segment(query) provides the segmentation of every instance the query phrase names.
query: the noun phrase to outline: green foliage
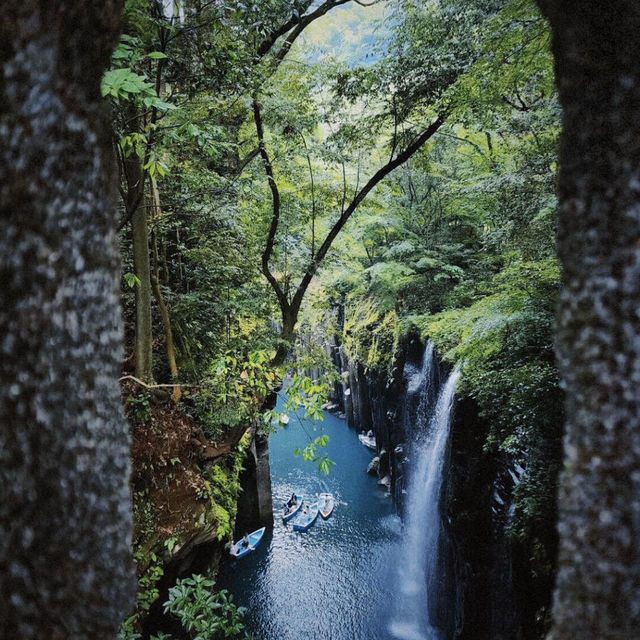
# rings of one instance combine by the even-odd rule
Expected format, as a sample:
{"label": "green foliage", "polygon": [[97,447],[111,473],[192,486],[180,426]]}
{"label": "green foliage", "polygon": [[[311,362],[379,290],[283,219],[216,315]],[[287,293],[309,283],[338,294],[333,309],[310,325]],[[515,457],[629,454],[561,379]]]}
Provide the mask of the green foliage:
{"label": "green foliage", "polygon": [[131,273],[123,273],[123,277],[128,286],[131,288],[139,287],[141,283],[139,278],[135,274]]}
{"label": "green foliage", "polygon": [[264,399],[275,385],[276,373],[270,365],[272,354],[265,351],[252,352],[245,358],[229,353],[219,357],[212,364],[207,378],[202,381],[200,390],[194,397],[197,414],[208,437],[215,439],[228,429],[243,422],[249,424]]}
{"label": "green foliage", "polygon": [[123,622],[117,636],[117,640],[139,640],[142,636],[138,633],[134,631],[134,624],[138,616],[131,616]]}
{"label": "green foliage", "polygon": [[142,550],[138,549],[134,555],[136,565],[145,567],[138,580],[138,589],[136,595],[136,602],[135,613],[124,621],[118,633],[117,640],[137,640],[142,637],[137,631],[140,626],[140,622],[148,612],[151,606],[159,598],[159,592],[157,585],[164,572],[160,561],[155,553],[146,554]]}
{"label": "green foliage", "polygon": [[479,288],[495,292],[482,298],[470,306],[442,312],[433,316],[417,317],[413,320],[424,333],[433,339],[445,358],[453,362],[464,362],[467,370],[474,370],[503,349],[509,342],[510,355],[516,355],[513,345],[521,345],[517,348],[524,352],[528,348],[534,353],[550,356],[552,315],[560,277],[558,265],[555,259],[536,263],[517,262],[505,269]]}
{"label": "green foliage", "polygon": [[161,99],[157,92],[155,86],[146,78],[144,59],[157,61],[167,59],[166,54],[157,51],[144,55],[142,50],[143,44],[140,38],[133,37],[125,34],[121,36],[121,41],[112,56],[112,63],[115,68],[106,71],[102,79],[101,88],[102,96],[112,98],[116,103],[125,102],[130,102],[142,108],[151,108],[164,112],[176,109],[175,105]]}
{"label": "green foliage", "polygon": [[304,460],[316,464],[320,473],[324,475],[328,475],[335,464],[336,463],[326,455],[319,455],[318,450],[320,448],[326,447],[329,441],[329,437],[325,434],[316,438],[311,442],[302,450],[296,449],[293,453],[297,456],[302,455]]}
{"label": "green foliage", "polygon": [[285,411],[296,411],[299,409],[304,409],[304,416],[316,420],[322,420],[323,416],[322,405],[327,402],[327,384],[323,381],[315,381],[308,377],[295,372],[290,378],[290,382],[287,386],[287,399],[285,405]]}
{"label": "green foliage", "polygon": [[223,541],[231,536],[233,532],[233,521],[230,512],[223,507],[214,503],[211,515],[217,527],[216,532],[217,538],[219,541]]}
{"label": "green foliage", "polygon": [[191,577],[177,581],[176,585],[169,590],[169,599],[164,605],[165,611],[177,617],[185,630],[193,640],[218,640],[224,638],[237,638],[244,637],[242,619],[245,609],[237,607],[226,590],[213,592],[214,582],[204,576],[195,574]]}
{"label": "green foliage", "polygon": [[127,68],[108,70],[103,77],[101,89],[103,97],[110,96],[116,98],[131,99],[135,96],[142,96],[149,97],[154,96],[153,86],[146,81],[144,77]]}
{"label": "green foliage", "polygon": [[134,491],[133,495],[132,512],[133,510],[134,532],[133,540],[134,548],[143,541],[148,539],[152,534],[156,532],[157,526],[155,508],[152,502],[150,501],[146,491]]}
{"label": "green foliage", "polygon": [[479,56],[482,50],[478,45],[487,24],[504,3],[499,1],[481,0],[446,0],[436,3],[417,3],[410,1],[399,2],[399,19],[395,29],[395,37],[390,50],[389,81],[396,89],[401,106],[441,101],[448,102],[447,98],[454,84],[470,67]]}
{"label": "green foliage", "polygon": [[147,423],[151,417],[151,412],[150,395],[145,392],[140,392],[136,395],[132,395],[129,399],[127,409],[127,415],[131,423],[135,426],[140,426]]}
{"label": "green foliage", "polygon": [[233,522],[236,514],[238,497],[241,490],[239,476],[242,469],[241,456],[237,455],[233,467],[229,470],[224,464],[216,464],[204,473],[205,484],[207,491],[207,496],[210,500],[211,510],[210,518],[216,523],[218,540],[224,540],[230,537],[233,531]]}
{"label": "green foliage", "polygon": [[172,536],[164,540],[163,544],[169,555],[171,555],[178,544],[179,540],[178,536]]}
{"label": "green foliage", "polygon": [[392,358],[397,342],[398,333],[397,328],[398,319],[396,312],[390,312],[385,314],[380,323],[376,325],[372,332],[371,346],[367,354],[366,365],[370,368],[377,371],[388,370],[392,362]]}
{"label": "green foliage", "polygon": [[382,372],[391,365],[393,353],[397,340],[398,317],[395,311],[384,312],[386,305],[377,297],[354,299],[354,304],[349,306],[346,314],[342,340],[346,354],[352,362],[359,362],[372,369]]}
{"label": "green foliage", "polygon": [[159,596],[159,592],[157,588],[157,583],[164,574],[163,568],[154,562],[139,580],[138,587],[138,592],[136,598],[136,604],[139,611],[144,612],[148,612],[152,604],[156,601]]}
{"label": "green foliage", "polygon": [[[201,575],[195,574],[189,578],[178,580],[175,586],[169,589],[169,600],[163,604],[165,613],[170,613],[178,619],[184,630],[192,640],[220,640],[224,638],[249,638],[243,631],[242,617],[245,610],[236,606],[226,590],[213,592],[214,582]],[[134,631],[136,615],[124,621],[116,640],[137,640],[143,636]],[[172,636],[162,633],[151,636],[151,640],[172,640]]]}

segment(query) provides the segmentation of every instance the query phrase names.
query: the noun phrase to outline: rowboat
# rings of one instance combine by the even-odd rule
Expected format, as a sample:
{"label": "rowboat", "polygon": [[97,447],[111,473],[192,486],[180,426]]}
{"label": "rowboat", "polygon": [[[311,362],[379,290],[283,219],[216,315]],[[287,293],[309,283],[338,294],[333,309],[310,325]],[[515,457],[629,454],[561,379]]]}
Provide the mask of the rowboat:
{"label": "rowboat", "polygon": [[318,502],[320,515],[326,520],[331,514],[334,508],[335,501],[333,495],[330,493],[321,493],[318,497]]}
{"label": "rowboat", "polygon": [[246,546],[242,539],[233,544],[230,550],[230,554],[236,558],[240,558],[252,552],[260,542],[264,534],[266,527],[264,527],[249,534],[248,535],[249,542]]}
{"label": "rowboat", "polygon": [[297,531],[306,531],[313,525],[317,518],[319,512],[318,503],[316,502],[309,506],[307,514],[302,513],[294,520],[293,525],[293,529]]}
{"label": "rowboat", "polygon": [[361,443],[365,446],[373,450],[377,450],[376,440],[374,436],[366,435],[363,433],[359,434],[358,437]]}
{"label": "rowboat", "polygon": [[285,522],[293,518],[299,511],[302,506],[303,502],[303,497],[299,495],[297,497],[297,503],[290,509],[285,505],[283,509],[283,513],[282,517]]}

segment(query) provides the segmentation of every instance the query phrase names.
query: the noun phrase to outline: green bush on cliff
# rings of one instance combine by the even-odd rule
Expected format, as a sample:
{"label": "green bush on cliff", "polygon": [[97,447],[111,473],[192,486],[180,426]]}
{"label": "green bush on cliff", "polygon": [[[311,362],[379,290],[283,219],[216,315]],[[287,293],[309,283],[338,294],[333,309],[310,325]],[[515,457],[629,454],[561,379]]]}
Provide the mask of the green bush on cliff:
{"label": "green bush on cliff", "polygon": [[243,630],[242,617],[245,610],[236,606],[231,595],[225,590],[213,592],[214,582],[206,577],[197,574],[188,578],[177,581],[176,585],[169,590],[169,598],[165,605],[165,613],[171,613],[179,619],[183,627],[192,637],[210,640],[216,640],[224,638],[232,638],[247,637],[246,634],[240,635]]}
{"label": "green bush on cliff", "polygon": [[343,343],[346,354],[351,362],[358,362],[371,369],[380,372],[384,371],[391,363],[397,342],[398,334],[398,317],[394,311],[383,311],[375,300],[369,299],[362,299],[352,306],[347,307],[343,336]]}
{"label": "green bush on cliff", "polygon": [[204,473],[204,482],[206,490],[206,496],[209,500],[209,513],[207,519],[216,524],[216,538],[221,541],[230,536],[233,529],[233,520],[235,520],[237,499],[240,490],[240,486],[237,475],[220,465],[216,465]]}
{"label": "green bush on cliff", "polygon": [[199,392],[193,396],[197,419],[207,437],[215,440],[221,438],[230,429],[241,423],[250,424],[257,415],[264,398],[270,393],[277,375],[269,363],[273,354],[265,350],[257,350],[245,355],[228,352],[212,361],[205,379],[201,382]]}
{"label": "green bush on cliff", "polygon": [[475,397],[490,428],[485,448],[489,450],[502,450],[518,457],[526,454],[534,447],[538,438],[552,439],[557,437],[562,417],[562,399],[554,360],[552,329],[556,294],[559,282],[559,272],[555,259],[532,263],[518,262],[505,269],[484,286],[493,292],[465,308],[448,310],[432,316],[412,317],[411,322],[419,328],[424,339],[430,338],[443,358],[449,362],[463,365],[459,393]]}
{"label": "green bush on cliff", "polygon": [[537,262],[515,262],[488,281],[477,285],[476,301],[467,307],[450,309],[434,315],[414,316],[409,320],[420,329],[422,334],[431,338],[444,359],[450,362],[464,363],[466,369],[482,369],[491,357],[506,350],[519,359],[528,348],[525,358],[540,352],[545,359],[552,358],[551,326],[560,277],[557,260],[545,260]]}
{"label": "green bush on cliff", "polygon": [[251,441],[251,435],[248,431],[240,441],[236,451],[230,457],[223,461],[206,468],[202,473],[205,490],[201,497],[209,500],[209,512],[207,519],[217,525],[216,536],[219,541],[223,541],[231,536],[236,515],[238,497],[241,491],[240,476],[242,471],[247,449]]}
{"label": "green bush on cliff", "polygon": [[[249,639],[244,630],[242,619],[245,609],[236,606],[231,595],[225,590],[213,592],[214,582],[202,575],[194,574],[189,578],[178,580],[175,586],[169,590],[169,599],[164,604],[164,613],[170,613],[178,619],[187,635],[195,640]],[[142,636],[133,629],[134,618],[130,618],[123,625],[116,640],[139,640]],[[170,634],[161,633],[151,636],[150,640],[174,640]]]}

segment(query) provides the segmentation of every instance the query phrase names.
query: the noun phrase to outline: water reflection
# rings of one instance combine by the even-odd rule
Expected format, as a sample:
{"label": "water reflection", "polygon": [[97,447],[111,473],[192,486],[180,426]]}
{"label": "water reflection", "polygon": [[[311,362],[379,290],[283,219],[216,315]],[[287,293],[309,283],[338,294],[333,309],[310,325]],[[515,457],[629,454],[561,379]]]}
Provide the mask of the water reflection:
{"label": "water reflection", "polygon": [[291,525],[276,517],[273,531],[253,554],[241,560],[225,560],[218,582],[220,587],[231,589],[238,604],[248,607],[246,618],[247,628],[257,640],[298,640],[302,637],[320,640],[388,640],[387,620],[394,589],[395,563],[402,526],[394,514],[391,500],[365,470],[373,454],[360,444],[355,433],[341,420],[327,413],[324,422],[304,421],[307,432],[314,438],[324,433],[330,437],[327,453],[336,464],[328,477],[320,475],[313,465],[293,456],[294,449],[308,444],[308,436],[295,420],[271,438],[270,445],[274,506],[278,515],[280,506],[294,491],[308,500],[323,492],[332,492],[336,499],[336,509],[327,522],[321,519],[306,533],[293,532]]}

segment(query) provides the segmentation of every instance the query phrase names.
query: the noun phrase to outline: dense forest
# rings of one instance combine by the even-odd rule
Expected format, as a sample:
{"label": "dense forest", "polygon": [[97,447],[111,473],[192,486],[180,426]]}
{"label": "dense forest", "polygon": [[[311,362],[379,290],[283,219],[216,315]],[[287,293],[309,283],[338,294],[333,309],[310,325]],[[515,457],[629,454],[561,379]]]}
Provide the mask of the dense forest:
{"label": "dense forest", "polygon": [[[144,640],[246,638],[243,608],[215,584],[217,569],[243,526],[273,523],[268,461],[270,435],[334,408],[357,430],[375,430],[377,475],[390,486],[396,511],[406,516],[402,456],[408,428],[399,399],[408,395],[406,373],[432,347],[440,377],[460,371],[440,511],[449,542],[446,592],[456,604],[438,639],[635,638],[640,623],[638,322],[638,133],[640,109],[639,10],[631,1],[617,0],[609,13],[596,2],[534,0],[112,0],[103,3],[61,2],[60,9],[11,0],[1,16],[0,159],[2,378],[0,552],[3,637]],[[330,478],[335,471],[327,436],[318,435],[290,454],[305,459],[311,473]]]}
{"label": "dense forest", "polygon": [[[163,7],[133,1],[125,4],[125,29],[103,83],[103,93],[111,99],[121,186],[121,247],[124,263],[123,294],[131,367],[125,401],[134,430],[134,543],[142,555],[182,545],[203,509],[219,540],[230,535],[238,489],[237,463],[217,463],[203,472],[193,443],[171,443],[185,428],[197,429],[209,460],[236,443],[256,417],[286,357],[287,369],[331,371],[325,348],[337,330],[348,358],[380,373],[390,366],[399,343],[412,332],[433,340],[445,360],[465,363],[461,391],[476,398],[491,429],[484,448],[513,452],[529,470],[519,489],[511,535],[528,546],[535,575],[553,572],[555,495],[562,410],[550,330],[560,282],[554,240],[555,180],[560,113],[554,90],[549,27],[531,2],[504,3],[449,3],[442,7],[402,3],[340,9],[331,3],[308,6],[307,17],[292,30],[288,2],[247,6]],[[355,30],[353,50],[330,52],[337,31],[322,20],[331,8],[334,22]],[[297,387],[311,410],[325,399],[321,381],[301,378]],[[176,407],[158,402],[156,382],[188,385],[174,388]],[[307,455],[326,471],[332,462],[314,443]],[[151,562],[142,580],[145,585],[161,572]],[[171,478],[160,491],[156,475]]]}

